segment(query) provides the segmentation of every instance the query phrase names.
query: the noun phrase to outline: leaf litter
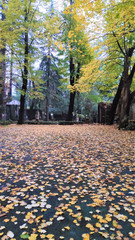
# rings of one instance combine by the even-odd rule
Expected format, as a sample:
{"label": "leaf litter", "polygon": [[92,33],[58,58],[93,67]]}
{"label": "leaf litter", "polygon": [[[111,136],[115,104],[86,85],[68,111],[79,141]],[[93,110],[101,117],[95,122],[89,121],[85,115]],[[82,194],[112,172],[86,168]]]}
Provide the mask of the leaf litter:
{"label": "leaf litter", "polygon": [[27,239],[31,240],[50,239],[82,240],[95,239],[109,239],[126,240],[135,239],[135,202],[134,193],[135,169],[134,162],[135,152],[134,150],[135,136],[134,132],[126,131],[119,131],[113,126],[90,125],[76,126],[20,126],[12,125],[7,127],[0,127],[0,132],[1,136],[0,143],[0,234],[1,240],[9,239],[16,240]]}

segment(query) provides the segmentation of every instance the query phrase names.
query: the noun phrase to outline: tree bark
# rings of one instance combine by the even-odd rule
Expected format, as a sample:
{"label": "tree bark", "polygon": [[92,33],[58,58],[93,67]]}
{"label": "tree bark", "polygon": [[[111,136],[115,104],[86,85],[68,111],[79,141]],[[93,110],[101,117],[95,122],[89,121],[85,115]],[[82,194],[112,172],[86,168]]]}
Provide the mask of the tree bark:
{"label": "tree bark", "polygon": [[47,87],[46,102],[46,120],[49,121],[50,120],[49,117],[49,107],[50,93],[50,63],[51,65],[50,56],[51,58],[50,46],[48,49],[48,54],[47,69]]}
{"label": "tree bark", "polygon": [[[0,120],[2,120],[2,116],[4,113],[5,104],[4,100],[5,94],[5,80],[6,68],[6,64],[4,58],[0,64]],[[2,51],[0,51],[3,56],[3,58],[5,57],[6,49],[4,48],[2,49],[0,50]]]}
{"label": "tree bark", "polygon": [[119,120],[119,128],[125,128],[128,124],[128,120],[130,105],[130,88],[128,83],[124,83],[124,85],[122,89],[120,101],[120,105]]}
{"label": "tree bark", "polygon": [[133,46],[132,48],[127,49],[126,48],[124,53],[123,51],[124,59],[124,68],[121,79],[119,84],[118,89],[113,101],[110,112],[110,124],[113,124],[116,110],[117,106],[119,106],[118,112],[119,116],[119,128],[122,128],[127,126],[128,124],[129,110],[130,112],[131,99],[130,88],[133,78],[135,70],[135,63],[129,75],[130,60],[133,54],[135,48]]}
{"label": "tree bark", "polygon": [[119,83],[117,91],[115,96],[113,100],[113,102],[111,106],[110,113],[110,120],[109,124],[112,125],[114,121],[116,111],[118,104],[120,98],[123,85],[123,74],[120,80],[120,83]]}
{"label": "tree bark", "polygon": [[[28,32],[29,31],[25,30],[25,38],[24,42],[25,46],[24,57],[24,69],[22,78],[23,82],[22,87],[22,91],[20,99],[20,104],[19,115],[18,124],[23,124],[24,122],[24,114],[25,106],[26,94],[27,90],[28,74],[28,55],[29,51],[28,40]],[[27,13],[26,11],[25,21],[27,21]]]}
{"label": "tree bark", "polygon": [[12,59],[13,53],[12,49],[11,52],[11,56],[10,69],[10,88],[8,96],[11,98],[12,98],[12,89],[13,75],[13,60]]}
{"label": "tree bark", "polygon": [[[5,83],[6,67],[5,57],[6,53],[6,44],[4,40],[5,39],[2,39],[3,45],[0,50],[0,54],[2,55],[3,59],[0,63],[0,120],[2,120],[2,116],[5,112],[5,106],[6,108],[5,104],[7,103],[4,102],[5,92]],[[1,20],[4,21],[5,17],[5,14],[4,16],[3,12],[2,10]],[[1,1],[4,3],[5,1],[6,0]],[[3,6],[2,9],[3,11]]]}
{"label": "tree bark", "polygon": [[[69,121],[72,121],[73,116],[74,106],[75,96],[76,92],[70,92],[70,100],[69,105],[67,119],[65,120]],[[70,57],[70,85],[73,86],[74,86],[75,78],[75,66],[73,62],[73,57]]]}
{"label": "tree bark", "polygon": [[128,124],[129,113],[130,109],[131,101],[130,87],[132,82],[135,70],[135,63],[131,71],[130,75],[128,75],[130,58],[130,48],[126,57],[125,55],[125,61],[124,66],[125,64],[124,72],[123,83],[123,87],[121,92],[120,103],[119,120],[119,128],[125,128]]}

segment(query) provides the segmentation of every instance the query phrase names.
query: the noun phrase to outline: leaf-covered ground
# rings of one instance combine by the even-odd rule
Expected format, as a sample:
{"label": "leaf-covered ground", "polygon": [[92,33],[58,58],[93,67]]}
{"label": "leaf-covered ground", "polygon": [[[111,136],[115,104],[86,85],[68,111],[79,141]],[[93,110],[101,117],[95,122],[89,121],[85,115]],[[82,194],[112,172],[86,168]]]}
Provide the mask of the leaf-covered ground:
{"label": "leaf-covered ground", "polygon": [[128,240],[135,239],[135,214],[134,210],[135,206],[134,190],[135,174],[134,169],[135,147],[135,132],[125,131],[119,131],[114,127],[97,125],[69,126],[19,126],[14,125],[6,127],[0,127],[0,227],[0,239],[4,240],[8,239],[17,240],[25,239],[34,240],[46,239],[85,240],[93,239],[98,240],[107,239]]}

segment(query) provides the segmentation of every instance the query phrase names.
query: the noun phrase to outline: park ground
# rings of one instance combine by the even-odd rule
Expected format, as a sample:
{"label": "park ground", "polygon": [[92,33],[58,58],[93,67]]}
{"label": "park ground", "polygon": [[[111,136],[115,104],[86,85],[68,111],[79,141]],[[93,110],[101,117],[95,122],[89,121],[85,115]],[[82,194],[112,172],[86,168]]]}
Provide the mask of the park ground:
{"label": "park ground", "polygon": [[35,240],[47,239],[84,240],[105,240],[103,239],[130,240],[135,239],[135,205],[134,190],[135,174],[134,170],[135,148],[135,132],[131,131],[119,131],[116,126],[90,125],[76,125],[68,126],[52,125],[48,126],[36,125],[11,125],[9,126],[0,126],[0,240],[20,240],[24,239]]}

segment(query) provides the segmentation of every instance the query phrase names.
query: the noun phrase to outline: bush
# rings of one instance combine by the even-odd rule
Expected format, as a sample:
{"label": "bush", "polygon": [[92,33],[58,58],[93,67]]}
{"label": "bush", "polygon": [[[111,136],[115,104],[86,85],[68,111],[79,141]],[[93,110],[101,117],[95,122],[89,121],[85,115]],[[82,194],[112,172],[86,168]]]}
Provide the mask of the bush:
{"label": "bush", "polygon": [[0,125],[8,125],[10,124],[17,123],[11,120],[7,120],[5,121],[0,121]]}

